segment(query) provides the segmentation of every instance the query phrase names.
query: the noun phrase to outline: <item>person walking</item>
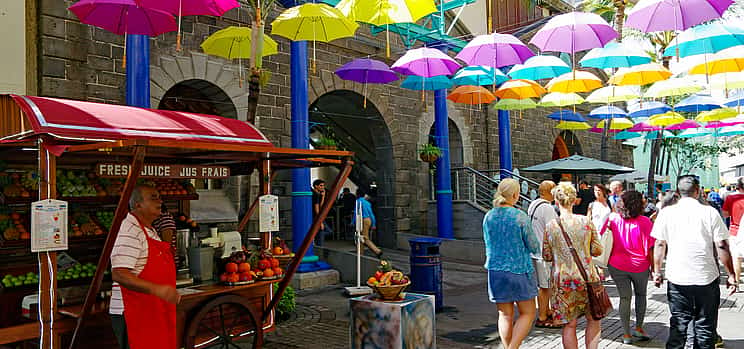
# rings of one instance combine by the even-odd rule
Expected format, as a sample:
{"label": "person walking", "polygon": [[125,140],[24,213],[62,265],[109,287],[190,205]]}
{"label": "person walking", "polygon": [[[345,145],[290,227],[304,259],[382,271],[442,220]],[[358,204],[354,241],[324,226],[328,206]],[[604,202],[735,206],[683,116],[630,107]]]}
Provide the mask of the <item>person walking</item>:
{"label": "person walking", "polygon": [[677,188],[681,198],[676,204],[664,207],[660,212],[652,230],[651,236],[656,239],[654,250],[654,283],[659,288],[663,282],[662,264],[666,256],[667,297],[670,309],[670,326],[666,349],[686,348],[688,326],[692,323],[695,335],[693,347],[703,349],[712,349],[715,345],[720,292],[719,284],[720,272],[717,258],[723,263],[728,274],[727,287],[732,294],[736,291],[736,287],[728,241],[728,232],[719,214],[714,208],[700,203],[697,199],[700,193],[700,183],[696,176],[687,175],[678,177]]}
{"label": "person walking", "polygon": [[[522,342],[529,332],[536,314],[535,301],[537,294],[537,286],[530,254],[538,252],[540,248],[538,240],[532,230],[532,226],[528,217],[525,213],[514,207],[519,197],[520,188],[517,181],[510,178],[501,180],[494,195],[493,207],[485,216],[483,222],[486,262],[484,266],[488,271],[488,286],[489,300],[498,306],[498,330],[503,346],[508,349],[519,348]],[[520,314],[514,323],[514,303]]]}
{"label": "person walking", "polygon": [[730,240],[729,238],[731,252],[734,259],[733,264],[735,280],[737,285],[741,282],[742,264],[744,260],[744,234],[739,234],[740,230],[741,219],[744,214],[744,177],[737,178],[737,192],[727,195],[722,207],[722,213],[724,218],[730,218],[729,230],[730,234]]}
{"label": "person walking", "polygon": [[[650,236],[653,224],[649,217],[644,216],[643,195],[637,191],[631,190],[623,193],[617,204],[617,212],[609,215],[606,233],[612,233],[613,243],[608,265],[609,272],[617,287],[620,298],[619,311],[624,332],[623,339],[623,344],[631,344],[636,339],[644,341],[651,339],[643,329],[647,300],[647,286],[652,262],[654,239]],[[630,325],[630,312],[632,295],[635,295],[635,327],[631,333]]]}
{"label": "person walking", "polygon": [[[534,200],[528,208],[527,213],[530,219],[533,231],[541,247],[545,229],[547,224],[558,217],[552,206],[553,197],[551,191],[556,185],[554,182],[547,180],[540,183],[538,189],[541,196]],[[555,328],[551,318],[549,303],[550,299],[550,284],[551,276],[550,263],[545,262],[542,257],[542,250],[531,254],[533,265],[539,289],[537,298],[538,316],[535,326],[542,328]]]}
{"label": "person walking", "polygon": [[612,211],[612,207],[608,201],[608,190],[601,184],[595,184],[593,188],[595,199],[589,206],[587,212],[587,217],[590,218],[596,229],[601,229],[604,225],[604,223],[609,215]]}
{"label": "person walking", "polygon": [[595,197],[593,191],[586,180],[581,180],[579,183],[579,188],[577,196],[577,201],[574,208],[574,213],[576,214],[587,215],[590,203],[594,201]]}
{"label": "person walking", "polygon": [[[320,213],[321,208],[326,200],[325,181],[321,179],[315,179],[312,184],[312,205],[313,221]],[[328,224],[325,220],[321,223],[320,228],[316,235],[315,240],[315,244],[318,246],[322,246],[324,243],[326,235],[332,235],[332,230]]]}
{"label": "person walking", "polygon": [[[382,259],[383,251],[370,239],[370,230],[376,229],[376,219],[367,193],[363,188],[359,187],[356,192],[356,207],[361,210],[362,222],[362,233],[361,231],[362,244],[368,248],[376,255],[378,259]],[[355,212],[352,218],[352,224],[355,225],[358,213]]]}
{"label": "person walking", "polygon": [[573,215],[572,210],[576,197],[576,191],[570,184],[562,183],[553,189],[552,193],[561,211],[560,218],[550,222],[546,228],[543,244],[543,259],[553,263],[552,296],[551,302],[553,313],[553,318],[556,323],[564,324],[562,331],[562,339],[563,347],[569,349],[578,349],[577,328],[577,319],[582,316],[586,316],[587,322],[585,333],[585,345],[587,349],[598,349],[601,333],[601,321],[593,318],[588,308],[588,297],[586,283],[581,274],[563,235],[563,229],[570,238],[581,260],[586,262],[583,266],[590,282],[599,282],[599,277],[590,256],[599,256],[603,251],[594,225],[588,217],[580,215]]}

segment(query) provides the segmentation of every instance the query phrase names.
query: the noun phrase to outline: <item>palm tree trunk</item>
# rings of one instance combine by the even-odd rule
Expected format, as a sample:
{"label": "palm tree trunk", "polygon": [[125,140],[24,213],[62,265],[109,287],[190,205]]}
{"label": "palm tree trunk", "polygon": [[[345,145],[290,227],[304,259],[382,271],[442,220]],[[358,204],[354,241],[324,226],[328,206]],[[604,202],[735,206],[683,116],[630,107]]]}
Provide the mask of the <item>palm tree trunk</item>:
{"label": "palm tree trunk", "polygon": [[248,80],[248,89],[249,91],[247,109],[247,121],[252,124],[255,123],[256,119],[257,105],[258,105],[260,90],[260,76],[261,70],[256,68],[252,68],[250,76]]}
{"label": "palm tree trunk", "polygon": [[[615,21],[616,29],[618,32],[618,36],[617,41],[620,42],[622,41],[622,30],[624,21],[625,13],[625,0],[614,0],[613,3],[616,9],[615,16]],[[600,150],[600,160],[604,161],[608,161],[608,144],[609,132],[611,120],[606,120],[604,128],[602,134]]]}

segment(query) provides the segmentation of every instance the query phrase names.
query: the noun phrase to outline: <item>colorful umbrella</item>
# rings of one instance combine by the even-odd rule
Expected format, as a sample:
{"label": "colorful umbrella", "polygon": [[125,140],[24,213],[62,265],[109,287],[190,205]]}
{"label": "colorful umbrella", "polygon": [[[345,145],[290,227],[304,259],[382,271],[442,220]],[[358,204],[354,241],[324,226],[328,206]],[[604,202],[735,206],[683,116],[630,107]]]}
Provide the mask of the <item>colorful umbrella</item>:
{"label": "colorful umbrella", "polygon": [[714,79],[709,80],[709,85],[711,89],[720,90],[724,90],[744,88],[744,72],[737,73],[727,73],[717,74]]}
{"label": "colorful umbrella", "polygon": [[644,94],[644,97],[649,98],[658,98],[672,96],[685,95],[695,93],[701,90],[703,88],[690,79],[684,78],[673,78],[671,79],[659,81],[650,86]]}
{"label": "colorful umbrella", "polygon": [[426,47],[414,49],[408,51],[392,65],[391,69],[405,75],[416,75],[425,77],[429,77],[441,75],[452,75],[461,67],[458,63],[440,50]]}
{"label": "colorful umbrella", "polygon": [[624,43],[611,42],[604,46],[591,49],[578,63],[583,67],[591,67],[601,69],[629,67],[649,63],[651,62],[651,57],[644,51],[640,48]]}
{"label": "colorful umbrella", "polygon": [[695,55],[715,53],[734,46],[744,45],[744,28],[730,24],[719,22],[714,22],[693,27],[679,34],[675,39],[675,44],[669,46],[664,50],[663,55],[668,56],[686,57]]}
{"label": "colorful umbrella", "polygon": [[588,115],[588,117],[596,119],[625,118],[628,114],[624,110],[618,107],[614,106],[603,106],[593,109]]}
{"label": "colorful umbrella", "polygon": [[679,138],[690,138],[706,136],[712,134],[712,132],[703,128],[691,128],[685,130],[679,134],[674,137]]}
{"label": "colorful umbrella", "polygon": [[673,109],[665,104],[661,102],[653,101],[643,102],[629,103],[627,108],[628,110],[628,116],[634,119],[636,118],[649,117],[655,115],[664,113]]}
{"label": "colorful umbrella", "polygon": [[686,120],[683,116],[678,113],[669,111],[665,113],[652,116],[648,119],[647,123],[652,126],[665,127],[675,125],[683,122]]}
{"label": "colorful umbrella", "polygon": [[638,86],[606,86],[593,91],[586,99],[587,102],[592,103],[600,103],[605,104],[626,101],[638,98],[642,95]]}
{"label": "colorful umbrella", "polygon": [[564,61],[557,57],[548,55],[538,55],[528,59],[522,64],[517,64],[512,67],[508,73],[509,76],[514,79],[520,79],[537,80],[553,78],[561,75],[570,72],[571,68]]}
{"label": "colorful umbrella", "polygon": [[429,78],[413,75],[404,78],[406,79],[401,83],[401,87],[408,89],[415,90],[424,90],[428,91],[444,89],[448,89],[453,86],[452,82],[447,76],[443,75],[435,76]]}
{"label": "colorful umbrella", "polygon": [[[596,133],[600,134],[604,133],[604,129],[603,128],[599,128],[596,126],[595,126],[588,130],[588,131],[592,133]],[[617,133],[622,131],[618,129],[619,130],[608,129],[608,132],[611,133]],[[602,125],[604,125],[603,123]]]}
{"label": "colorful umbrella", "polygon": [[670,126],[665,128],[665,129],[670,130],[684,130],[694,128],[700,128],[701,126],[699,123],[693,120],[686,119],[681,123]]}
{"label": "colorful umbrella", "polygon": [[616,134],[613,138],[613,139],[620,140],[624,140],[642,137],[643,136],[641,133],[635,132],[631,132],[627,130],[625,130]]}
{"label": "colorful umbrella", "polygon": [[496,98],[490,91],[480,86],[459,86],[448,95],[447,99],[457,103],[461,103],[473,105],[476,104],[488,104],[494,101]]}
{"label": "colorful umbrella", "polygon": [[140,7],[134,0],[81,0],[69,7],[69,10],[77,16],[81,23],[92,25],[101,28],[119,35],[128,34],[155,36],[168,32],[175,31],[177,27],[174,16],[164,11]]}
{"label": "colorful umbrella", "polygon": [[568,110],[559,110],[552,113],[547,116],[550,119],[561,121],[585,122],[586,120],[581,114],[574,111]]}
{"label": "colorful umbrella", "polygon": [[575,93],[569,93],[553,92],[555,93],[550,93],[543,96],[538,105],[544,107],[561,107],[580,104],[584,102],[584,99],[579,95]]}
{"label": "colorful umbrella", "polygon": [[698,63],[688,70],[688,74],[693,75],[699,74],[712,75],[727,73],[738,73],[744,70],[744,47],[740,46],[736,46],[719,52],[709,57],[707,54],[702,55],[703,62],[698,62],[702,59],[697,59]]}
{"label": "colorful umbrella", "polygon": [[738,107],[744,104],[744,92],[740,92],[736,94],[728,97],[725,102],[724,105],[728,107]]}
{"label": "colorful umbrella", "polygon": [[532,99],[529,98],[525,99],[501,99],[496,103],[494,104],[493,108],[499,110],[522,110],[535,108],[537,105]]}
{"label": "colorful umbrella", "polygon": [[695,94],[688,97],[682,100],[673,106],[675,111],[690,112],[696,113],[706,111],[722,108],[723,106],[718,100],[708,95]]}
{"label": "colorful umbrella", "polygon": [[646,121],[640,121],[642,122],[637,122],[634,126],[626,130],[626,131],[631,132],[649,132],[659,130],[662,128],[660,127],[651,125]]}
{"label": "colorful umbrella", "polygon": [[603,18],[596,14],[581,12],[571,12],[564,14],[558,15],[549,20],[531,39],[530,43],[535,45],[542,51],[564,52],[572,54],[582,51],[598,47],[602,47],[607,43],[619,35]]}
{"label": "colorful umbrella", "polygon": [[737,110],[733,108],[719,108],[721,109],[716,109],[703,112],[698,115],[695,120],[699,122],[704,122],[719,121],[731,118],[736,117],[738,114]]}
{"label": "colorful umbrella", "polygon": [[668,79],[673,74],[667,69],[660,64],[656,63],[649,63],[626,68],[621,68],[609,79],[608,83],[616,85],[644,85]]}
{"label": "colorful umbrella", "polygon": [[564,121],[560,121],[555,127],[556,129],[567,130],[584,130],[591,129],[591,125],[586,122]]}
{"label": "colorful umbrella", "polygon": [[499,98],[506,99],[514,99],[537,98],[546,93],[545,89],[534,81],[521,79],[505,81],[494,94]]}
{"label": "colorful umbrella", "polygon": [[718,136],[729,136],[740,135],[744,134],[744,125],[738,124],[740,125],[728,126],[724,127],[717,131],[716,134]]}
{"label": "colorful umbrella", "polygon": [[602,82],[598,77],[591,73],[586,71],[573,71],[562,75],[551,80],[546,86],[547,90],[550,92],[561,92],[565,93],[578,92],[588,92],[596,89],[602,86]]}
{"label": "colorful umbrella", "polygon": [[383,84],[398,80],[398,75],[393,71],[383,62],[377,60],[366,58],[359,58],[345,64],[334,72],[342,79],[358,82],[363,84],[363,90],[364,100],[363,105],[366,109],[366,88],[368,83]]}
{"label": "colorful umbrella", "polygon": [[465,62],[469,65],[483,65],[498,68],[522,63],[534,54],[527,46],[514,36],[509,34],[505,34],[493,33],[494,34],[481,35],[477,36],[466,45],[455,57]]}
{"label": "colorful umbrella", "polygon": [[707,122],[705,126],[705,128],[720,128],[728,126],[732,126],[742,124],[744,124],[744,118],[740,114],[739,116],[732,118],[725,119],[720,121],[715,121]]}
{"label": "colorful umbrella", "polygon": [[614,117],[616,118],[607,119],[599,121],[595,127],[596,128],[601,130],[605,128],[605,124],[607,120],[610,120],[609,125],[609,130],[623,130],[631,128],[634,124],[633,122],[623,117]]}
{"label": "colorful umbrella", "polygon": [[455,85],[473,85],[478,86],[500,84],[505,81],[509,80],[509,78],[499,70],[488,66],[468,66],[461,69],[453,76],[452,80]]}
{"label": "colorful umbrella", "polygon": [[[657,139],[659,136],[659,132],[661,131],[653,131],[646,134],[645,139]],[[668,131],[664,131],[661,133],[663,138],[674,138],[675,136],[674,134]]]}
{"label": "colorful umbrella", "polygon": [[[244,58],[249,58],[251,53],[251,42],[252,32],[251,28],[243,27],[230,26],[212,34],[202,42],[201,47],[205,53],[229,59]],[[278,44],[269,36],[264,33],[264,44],[262,50],[262,56],[268,56],[278,53]]]}
{"label": "colorful umbrella", "polygon": [[644,32],[669,31],[684,30],[696,25],[716,18],[720,18],[723,13],[733,2],[732,0],[641,0],[628,11],[625,26],[637,29]]}

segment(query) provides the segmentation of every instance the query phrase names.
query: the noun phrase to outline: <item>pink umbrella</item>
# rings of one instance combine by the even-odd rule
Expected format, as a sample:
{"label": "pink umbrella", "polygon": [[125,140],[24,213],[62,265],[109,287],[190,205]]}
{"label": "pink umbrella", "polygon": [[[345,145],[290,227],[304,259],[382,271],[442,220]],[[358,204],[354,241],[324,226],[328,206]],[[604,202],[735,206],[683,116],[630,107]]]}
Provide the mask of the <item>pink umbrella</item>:
{"label": "pink umbrella", "polygon": [[530,42],[543,51],[564,52],[574,54],[578,52],[594,48],[603,47],[607,43],[617,37],[618,33],[601,17],[597,14],[581,12],[572,12],[556,16],[550,20],[533,37]]}
{"label": "pink umbrella", "polygon": [[[589,132],[602,134],[604,131],[604,129],[603,128],[591,127],[593,128],[589,129]],[[621,131],[623,131],[619,129],[608,129],[608,132],[611,133],[617,133]]]}
{"label": "pink umbrella", "polygon": [[700,124],[693,120],[687,119],[689,120],[686,120],[681,123],[665,127],[665,130],[680,130],[687,129],[696,128],[700,127]]}
{"label": "pink umbrella", "polygon": [[706,128],[718,128],[737,125],[742,124],[744,124],[744,115],[740,115],[738,116],[733,118],[721,120],[722,121],[713,121],[706,123]]}
{"label": "pink umbrella", "polygon": [[425,77],[430,77],[444,75],[452,75],[460,68],[459,64],[449,56],[437,49],[422,47],[421,48],[409,50],[391,66],[391,69],[405,75],[415,75]]}
{"label": "pink umbrella", "polygon": [[455,57],[465,62],[470,66],[477,65],[498,68],[522,63],[534,54],[526,45],[513,35],[494,33],[489,35],[481,35],[477,36],[466,45]]}
{"label": "pink umbrella", "polygon": [[725,11],[734,2],[731,0],[641,0],[628,11],[625,25],[645,32],[666,31],[684,30],[696,25],[713,19],[720,18]]}
{"label": "pink umbrella", "polygon": [[661,130],[661,127],[652,126],[645,122],[641,122],[637,123],[632,127],[624,131],[633,132],[647,132]]}
{"label": "pink umbrella", "polygon": [[158,10],[139,7],[134,0],[81,0],[68,8],[79,18],[81,23],[88,24],[105,29],[119,35],[128,34],[155,36],[168,32],[176,30],[177,26],[174,17],[170,14],[166,12]]}

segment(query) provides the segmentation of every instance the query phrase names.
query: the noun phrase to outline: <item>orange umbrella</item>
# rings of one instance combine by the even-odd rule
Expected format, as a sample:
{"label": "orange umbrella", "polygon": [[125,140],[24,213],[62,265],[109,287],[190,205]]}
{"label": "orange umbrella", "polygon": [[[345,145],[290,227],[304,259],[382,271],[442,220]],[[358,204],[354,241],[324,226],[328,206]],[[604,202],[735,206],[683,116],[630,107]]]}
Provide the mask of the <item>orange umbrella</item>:
{"label": "orange umbrella", "polygon": [[493,102],[496,98],[490,91],[480,86],[463,85],[458,87],[449,94],[447,98],[448,99],[456,103],[462,103],[474,105],[475,104],[487,104]]}
{"label": "orange umbrella", "polygon": [[535,82],[530,80],[520,79],[513,80],[510,80],[502,84],[500,88],[495,93],[496,97],[504,99],[515,99],[538,98],[547,92],[544,88]]}

